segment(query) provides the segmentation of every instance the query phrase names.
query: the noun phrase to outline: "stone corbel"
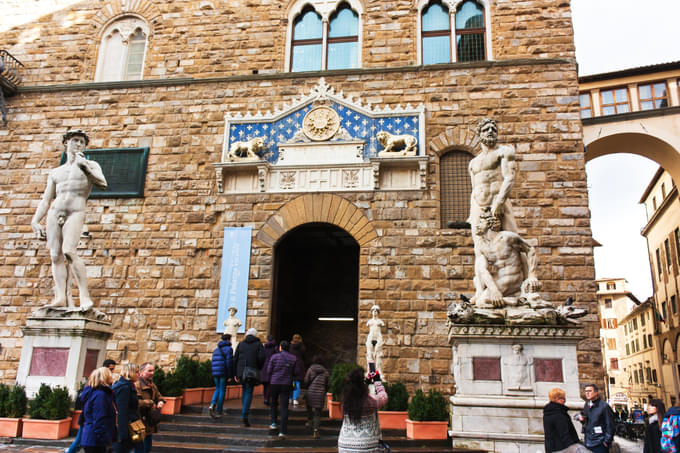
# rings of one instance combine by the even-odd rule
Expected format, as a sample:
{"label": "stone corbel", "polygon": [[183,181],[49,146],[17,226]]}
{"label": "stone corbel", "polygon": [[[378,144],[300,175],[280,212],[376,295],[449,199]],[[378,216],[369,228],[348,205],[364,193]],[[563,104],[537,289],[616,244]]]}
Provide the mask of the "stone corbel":
{"label": "stone corbel", "polygon": [[371,162],[372,165],[373,175],[373,190],[379,190],[380,186],[380,162],[374,161]]}
{"label": "stone corbel", "polygon": [[266,192],[269,169],[268,165],[257,165],[258,175],[258,184],[260,192]]}
{"label": "stone corbel", "polygon": [[418,163],[419,168],[420,184],[420,188],[421,190],[425,190],[427,185],[427,160],[419,160]]}
{"label": "stone corbel", "polygon": [[215,168],[216,172],[217,186],[217,190],[219,194],[224,193],[224,179],[223,170],[221,167],[216,167],[218,168]]}

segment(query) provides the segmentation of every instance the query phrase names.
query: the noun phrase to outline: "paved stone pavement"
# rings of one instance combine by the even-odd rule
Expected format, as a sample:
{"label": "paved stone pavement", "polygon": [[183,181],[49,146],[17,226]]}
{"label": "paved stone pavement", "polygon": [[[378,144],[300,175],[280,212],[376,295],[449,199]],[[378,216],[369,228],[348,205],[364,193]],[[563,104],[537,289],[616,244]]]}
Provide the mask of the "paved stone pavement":
{"label": "paved stone pavement", "polygon": [[629,440],[616,436],[615,440],[621,448],[621,453],[641,453],[643,450],[643,440],[633,441]]}

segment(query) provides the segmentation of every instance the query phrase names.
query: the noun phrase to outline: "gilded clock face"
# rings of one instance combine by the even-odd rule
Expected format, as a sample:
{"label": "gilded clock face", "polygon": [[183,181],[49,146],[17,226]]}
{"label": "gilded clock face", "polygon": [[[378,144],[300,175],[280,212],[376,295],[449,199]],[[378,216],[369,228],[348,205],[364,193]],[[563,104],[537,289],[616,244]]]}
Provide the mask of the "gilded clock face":
{"label": "gilded clock face", "polygon": [[302,124],[304,133],[310,139],[316,141],[322,141],[327,140],[334,136],[338,130],[340,125],[340,118],[336,111],[326,106],[322,106],[310,110],[305,117]]}

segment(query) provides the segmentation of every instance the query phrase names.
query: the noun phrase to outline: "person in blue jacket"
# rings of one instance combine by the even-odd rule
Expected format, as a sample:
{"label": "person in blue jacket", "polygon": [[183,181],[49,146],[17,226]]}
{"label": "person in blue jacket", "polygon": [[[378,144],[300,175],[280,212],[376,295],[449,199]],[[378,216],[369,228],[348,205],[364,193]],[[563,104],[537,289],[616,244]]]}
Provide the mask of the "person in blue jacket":
{"label": "person in blue jacket", "polygon": [[82,416],[83,422],[81,445],[86,453],[105,453],[117,437],[116,420],[116,411],[114,405],[114,396],[111,386],[113,379],[111,371],[106,367],[99,367],[92,372],[88,380],[88,386],[82,391],[81,398],[84,403]]}
{"label": "person in blue jacket", "polygon": [[232,378],[234,374],[233,365],[233,353],[231,345],[231,334],[223,334],[217,346],[212,355],[212,373],[216,388],[209,407],[210,416],[214,418],[218,418],[222,416],[224,398],[226,389],[227,381]]}
{"label": "person in blue jacket", "polygon": [[136,364],[129,363],[123,366],[121,372],[120,377],[115,383],[112,388],[114,395],[116,407],[118,411],[117,420],[117,439],[113,445],[115,453],[128,453],[135,447],[130,438],[128,424],[140,419],[139,410],[139,401],[134,383],[138,380],[138,368]]}

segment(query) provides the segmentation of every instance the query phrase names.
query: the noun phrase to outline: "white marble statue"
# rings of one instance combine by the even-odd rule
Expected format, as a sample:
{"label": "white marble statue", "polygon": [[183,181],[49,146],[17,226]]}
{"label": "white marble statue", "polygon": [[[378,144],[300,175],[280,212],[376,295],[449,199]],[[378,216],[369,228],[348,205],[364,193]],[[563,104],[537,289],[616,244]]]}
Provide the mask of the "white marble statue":
{"label": "white marble statue", "polygon": [[372,317],[367,321],[367,325],[369,328],[369,332],[366,339],[367,360],[367,369],[368,367],[368,363],[374,362],[377,370],[382,374],[382,365],[383,347],[384,343],[381,331],[381,329],[385,324],[378,316],[380,309],[378,305],[373,305],[371,308],[371,313]]}
{"label": "white marble statue", "polygon": [[512,347],[513,354],[502,357],[503,375],[503,381],[505,390],[516,391],[529,391],[533,390],[531,379],[531,370],[530,368],[533,364],[533,359],[526,356],[523,352],[523,348],[521,344],[514,344]]}
{"label": "white marble statue", "polygon": [[[84,263],[77,253],[77,248],[84,224],[86,203],[93,185],[106,190],[107,182],[98,163],[87,159],[83,153],[89,141],[88,136],[81,130],[72,130],[63,135],[63,142],[66,146],[66,162],[50,172],[45,191],[30,225],[40,239],[46,239],[51,258],[55,297],[53,303],[48,307],[75,307],[71,291],[72,278],[76,279],[79,289],[80,310],[85,311],[94,306],[88,288],[86,268]],[[47,214],[46,230],[40,223]]]}
{"label": "white marble statue", "polygon": [[[391,134],[385,131],[381,131],[376,134],[376,138],[383,147],[384,149],[378,153],[378,157],[410,156],[416,156],[416,151],[417,139],[413,136],[408,134],[396,135]],[[400,148],[398,150],[394,148]]]}
{"label": "white marble statue", "polygon": [[232,305],[228,307],[229,316],[224,322],[225,329],[224,333],[231,335],[231,339],[232,347],[234,351],[238,343],[237,336],[238,330],[242,323],[235,315],[238,311],[236,307]]}
{"label": "white marble statue", "polygon": [[265,143],[263,137],[256,137],[248,141],[240,141],[232,143],[232,144],[227,155],[228,161],[255,161],[262,160],[259,154],[264,148]]}

